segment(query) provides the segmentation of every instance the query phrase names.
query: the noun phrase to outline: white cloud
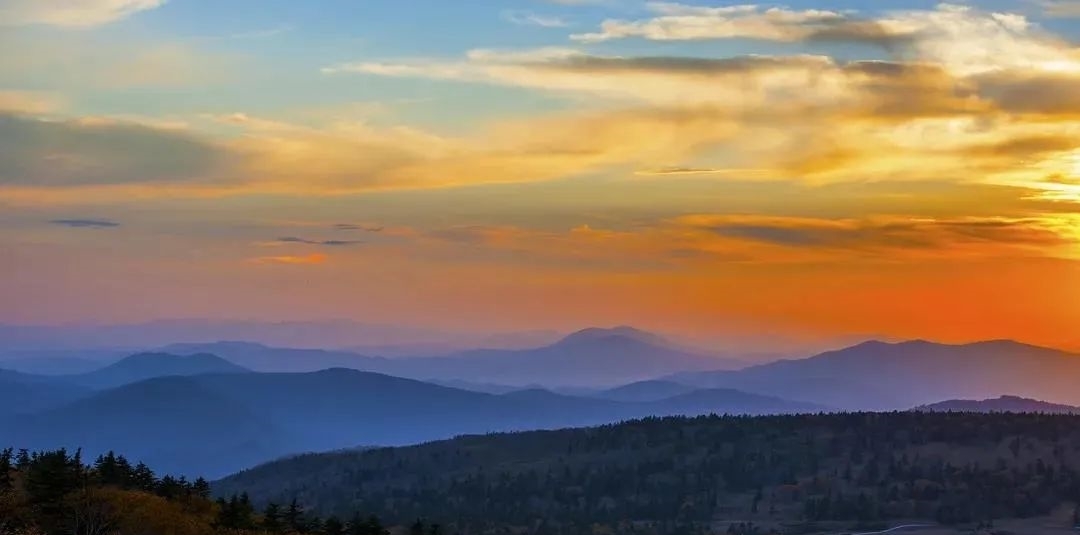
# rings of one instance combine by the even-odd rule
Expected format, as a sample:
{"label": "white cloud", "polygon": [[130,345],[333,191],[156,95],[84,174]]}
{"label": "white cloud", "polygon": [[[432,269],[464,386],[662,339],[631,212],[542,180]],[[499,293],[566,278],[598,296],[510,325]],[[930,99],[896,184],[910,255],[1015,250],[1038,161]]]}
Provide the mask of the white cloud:
{"label": "white cloud", "polygon": [[164,4],[167,0],[0,0],[0,25],[46,25],[66,27],[87,27],[98,26],[124,19],[138,12],[157,8]]}
{"label": "white cloud", "polygon": [[[707,7],[656,2],[647,4],[654,17],[635,21],[605,20],[598,31],[573,35],[574,41],[592,43],[633,37],[659,41],[711,40],[746,38],[785,42],[824,40],[859,42],[883,46],[901,60],[933,63],[961,75],[973,75],[1004,69],[1021,69],[1054,72],[1080,72],[1080,52],[1063,40],[1051,35],[1021,14],[986,11],[962,5],[943,3],[930,10],[900,10],[888,12],[876,19],[861,19],[848,12],[817,10],[795,11],[783,8],[766,8],[756,5],[738,5],[722,7]],[[1049,12],[1061,15],[1080,12],[1080,2],[1043,2]]]}
{"label": "white cloud", "polygon": [[845,75],[830,58],[822,56],[802,56],[780,57],[761,56],[713,59],[689,58],[630,58],[588,55],[572,49],[544,48],[515,52],[474,50],[458,61],[425,60],[398,62],[362,62],[338,65],[324,69],[326,74],[355,73],[392,77],[430,78],[522,87],[660,105],[703,104],[734,107],[795,99],[804,102],[809,99],[846,99]]}
{"label": "white cloud", "polygon": [[802,40],[849,20],[847,14],[826,10],[805,10],[797,11],[784,8],[766,8],[756,5],[738,5],[719,7],[703,7],[664,2],[652,2],[647,6],[656,16],[649,19],[634,21],[611,19],[603,22],[599,32],[576,34],[571,38],[580,42],[591,43],[631,37],[639,37],[657,41],[749,38],[782,41],[795,41]]}
{"label": "white cloud", "polygon": [[1046,16],[1057,18],[1080,18],[1080,0],[1035,0],[1035,2],[1043,11]]}
{"label": "white cloud", "polygon": [[877,22],[890,33],[916,36],[904,44],[903,53],[921,61],[933,62],[961,75],[971,75],[1006,69],[1014,69],[1055,72],[1080,72],[1080,58],[1076,50],[1062,40],[1050,35],[1022,15],[982,11],[970,7],[951,4],[940,4],[935,10],[894,12]]}
{"label": "white cloud", "polygon": [[569,22],[557,16],[542,15],[526,11],[518,11],[513,10],[503,12],[503,18],[512,23],[519,25],[526,25],[537,26],[545,28],[559,28],[569,26]]}

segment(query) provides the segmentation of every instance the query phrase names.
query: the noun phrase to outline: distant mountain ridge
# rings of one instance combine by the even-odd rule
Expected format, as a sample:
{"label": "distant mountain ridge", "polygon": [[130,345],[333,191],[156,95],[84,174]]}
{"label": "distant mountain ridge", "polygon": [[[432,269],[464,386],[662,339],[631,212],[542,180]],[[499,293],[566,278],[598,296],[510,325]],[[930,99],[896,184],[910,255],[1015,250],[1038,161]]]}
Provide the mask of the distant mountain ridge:
{"label": "distant mountain ridge", "polygon": [[7,417],[18,414],[31,413],[62,405],[76,400],[89,394],[91,389],[72,384],[50,380],[46,377],[0,369],[0,428],[4,425],[2,420]]}
{"label": "distant mountain ridge", "polygon": [[698,388],[691,386],[671,381],[653,380],[632,383],[599,392],[594,397],[619,401],[654,401],[690,393]]}
{"label": "distant mountain ridge", "polygon": [[205,353],[199,353],[188,355],[179,355],[167,353],[140,353],[129,356],[95,371],[61,378],[80,385],[96,388],[107,388],[158,377],[171,376],[189,376],[220,373],[251,373],[249,369],[239,366],[216,355]]}
{"label": "distant mountain ridge", "polygon": [[86,455],[95,455],[109,449],[121,449],[140,460],[156,462],[178,474],[220,475],[288,454],[351,448],[361,445],[402,445],[452,437],[461,434],[587,426],[649,416],[716,413],[729,414],[773,414],[821,411],[824,407],[728,390],[705,391],[652,402],[625,402],[564,395],[537,389],[494,395],[449,388],[409,379],[347,369],[333,369],[307,373],[234,373],[158,377],[98,392],[57,407],[15,418],[9,425],[0,425],[0,443],[30,448],[83,447]]}
{"label": "distant mountain ridge", "polygon": [[700,387],[733,387],[746,391],[823,404],[853,410],[898,410],[954,398],[988,398],[1004,392],[1080,404],[1080,389],[1075,388],[1075,379],[1080,376],[1080,355],[1054,349],[1001,340],[953,345],[917,340],[897,343],[873,341],[799,360],[785,360],[734,371],[676,373],[665,379]]}
{"label": "distant mountain ridge", "polygon": [[219,341],[211,343],[175,343],[162,347],[160,351],[172,353],[208,353],[217,355],[233,363],[257,372],[284,373],[298,373],[313,372],[333,368],[346,368],[370,371],[386,367],[392,359],[362,355],[348,351],[308,348],[275,347],[253,342],[237,341]]}
{"label": "distant mountain ridge", "polygon": [[961,412],[984,413],[1033,413],[1056,414],[1080,414],[1080,407],[1062,404],[1052,403],[1034,399],[1008,395],[1004,395],[996,398],[980,400],[963,400],[959,399],[949,400],[917,407],[911,410],[929,412]]}
{"label": "distant mountain ridge", "polygon": [[629,326],[617,326],[610,328],[590,327],[571,333],[557,341],[552,345],[570,345],[614,338],[626,338],[644,344],[652,345],[658,347],[670,347],[674,345],[662,336]]}
{"label": "distant mountain ridge", "polygon": [[85,455],[92,457],[111,450],[130,448],[134,457],[147,463],[158,462],[165,468],[178,474],[217,473],[262,457],[278,457],[299,447],[264,412],[233,400],[193,377],[170,376],[150,379],[99,392],[65,405],[18,418],[5,430],[0,430],[0,443],[31,448],[81,448]]}
{"label": "distant mountain ridge", "polygon": [[243,342],[220,342],[212,344],[175,344],[164,347],[163,351],[187,353],[196,352],[213,353],[252,370],[267,372],[307,372],[336,367],[347,368],[421,380],[453,381],[510,386],[534,385],[580,387],[613,386],[683,371],[699,371],[743,367],[743,362],[700,355],[679,348],[657,335],[629,327],[617,327],[612,329],[590,328],[573,333],[552,344],[530,349],[477,349],[437,356],[390,358],[361,355],[345,351],[278,348]]}

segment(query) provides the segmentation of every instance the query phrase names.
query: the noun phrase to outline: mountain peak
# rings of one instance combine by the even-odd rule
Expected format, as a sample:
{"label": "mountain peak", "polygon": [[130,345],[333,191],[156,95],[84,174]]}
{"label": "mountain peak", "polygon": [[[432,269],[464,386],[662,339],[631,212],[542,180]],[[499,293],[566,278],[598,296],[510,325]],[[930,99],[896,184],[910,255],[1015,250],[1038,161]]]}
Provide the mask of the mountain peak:
{"label": "mountain peak", "polygon": [[613,338],[629,339],[640,343],[663,347],[670,346],[669,342],[661,336],[626,325],[607,328],[593,327],[580,330],[568,335],[556,344],[560,345],[575,344]]}
{"label": "mountain peak", "polygon": [[169,365],[178,365],[194,367],[205,367],[213,369],[239,371],[248,371],[223,358],[209,353],[199,353],[187,355],[180,355],[162,352],[144,352],[131,355],[120,360],[110,366],[115,368]]}
{"label": "mountain peak", "polygon": [[185,355],[157,352],[145,352],[129,356],[101,369],[72,377],[75,382],[82,385],[100,388],[111,387],[157,377],[172,376],[189,376],[205,374],[223,374],[246,373],[251,371],[216,355],[207,353]]}

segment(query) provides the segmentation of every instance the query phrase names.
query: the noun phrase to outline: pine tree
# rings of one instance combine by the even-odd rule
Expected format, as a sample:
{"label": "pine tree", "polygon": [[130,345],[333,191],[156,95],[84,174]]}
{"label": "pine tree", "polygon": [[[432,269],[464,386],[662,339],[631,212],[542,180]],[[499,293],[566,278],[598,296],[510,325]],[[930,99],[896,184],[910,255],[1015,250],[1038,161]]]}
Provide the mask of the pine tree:
{"label": "pine tree", "polygon": [[148,466],[141,462],[134,467],[132,482],[132,486],[137,489],[149,492],[153,491],[156,487],[157,481],[153,471]]}
{"label": "pine tree", "polygon": [[282,530],[282,524],[280,508],[276,503],[272,502],[268,504],[263,513],[262,526],[264,530],[275,533]]}
{"label": "pine tree", "polygon": [[346,528],[347,535],[366,535],[367,531],[366,521],[358,511],[354,513],[354,514],[351,520],[347,523]]}
{"label": "pine tree", "polygon": [[346,535],[346,531],[342,522],[336,516],[331,516],[325,521],[322,531],[324,535]]}
{"label": "pine tree", "polygon": [[371,515],[366,522],[366,535],[388,535],[390,530],[383,526],[380,520],[377,516]]}
{"label": "pine tree", "polygon": [[202,498],[209,498],[211,494],[211,490],[209,482],[205,479],[199,476],[192,485],[191,488],[195,495]]}
{"label": "pine tree", "polygon": [[10,490],[13,485],[12,471],[14,470],[13,459],[13,450],[9,448],[0,452],[0,492]]}
{"label": "pine tree", "polygon": [[303,511],[294,497],[283,516],[285,527],[294,531],[299,532],[305,527]]}
{"label": "pine tree", "polygon": [[16,467],[21,471],[29,467],[31,460],[29,450],[24,448],[19,450],[16,459]]}

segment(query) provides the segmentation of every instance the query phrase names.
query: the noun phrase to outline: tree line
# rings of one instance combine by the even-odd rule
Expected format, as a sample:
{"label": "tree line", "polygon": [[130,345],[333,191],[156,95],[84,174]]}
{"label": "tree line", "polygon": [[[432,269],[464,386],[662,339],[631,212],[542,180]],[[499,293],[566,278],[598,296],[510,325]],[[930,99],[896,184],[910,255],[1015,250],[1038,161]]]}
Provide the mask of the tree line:
{"label": "tree line", "polygon": [[[189,480],[183,477],[158,476],[144,463],[133,463],[123,456],[111,452],[99,456],[91,463],[84,462],[81,452],[63,449],[35,452],[7,449],[0,451],[0,535],[210,535],[225,534],[390,535],[390,529],[376,516],[354,512],[346,521],[335,516],[321,517],[308,512],[294,499],[284,506],[272,503],[257,509],[246,493],[212,499],[210,484],[204,479]],[[409,535],[439,535],[443,532],[438,525],[415,521],[409,530]]]}
{"label": "tree line", "polygon": [[1080,499],[1080,416],[1038,414],[983,414],[901,412],[747,417],[652,418],[594,428],[471,436],[411,447],[302,456],[241,473],[224,481],[221,488],[247,491],[258,501],[297,497],[330,514],[358,507],[396,523],[423,514],[445,519],[453,529],[471,533],[493,532],[510,527],[534,534],[579,534],[599,525],[616,533],[646,533],[769,532],[774,529],[796,531],[818,525],[880,527],[896,519],[915,519],[974,528],[1002,519],[1040,516]]}

